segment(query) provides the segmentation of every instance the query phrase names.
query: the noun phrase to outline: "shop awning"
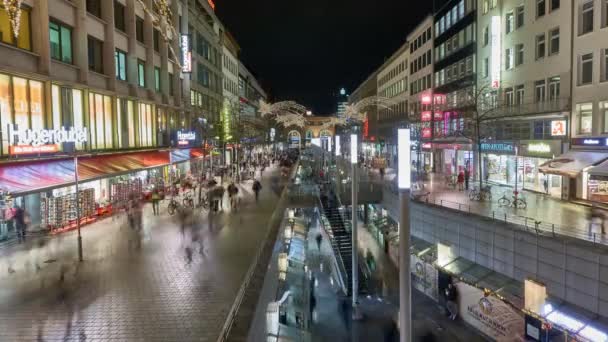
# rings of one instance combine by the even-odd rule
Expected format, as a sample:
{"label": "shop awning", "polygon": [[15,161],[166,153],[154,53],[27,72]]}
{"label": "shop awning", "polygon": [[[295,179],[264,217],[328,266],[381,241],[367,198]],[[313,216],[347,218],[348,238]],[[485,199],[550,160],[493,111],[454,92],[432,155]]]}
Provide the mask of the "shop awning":
{"label": "shop awning", "polygon": [[608,160],[607,160],[596,166],[588,170],[589,175],[593,178],[600,178],[604,179],[608,178]]}
{"label": "shop awning", "polygon": [[79,176],[79,180],[89,180],[106,177],[112,175],[117,175],[150,168],[162,166],[169,164],[169,155],[168,151],[155,151],[153,152],[142,152],[117,155],[108,155],[79,158],[78,162]]}
{"label": "shop awning", "polygon": [[35,192],[42,189],[54,187],[74,181],[74,161],[71,159],[67,160],[39,161],[0,165],[0,189],[7,191],[12,194],[31,192]]}
{"label": "shop awning", "polygon": [[553,174],[571,177],[575,177],[585,168],[591,166],[596,165],[605,160],[608,159],[608,153],[581,151],[570,151],[541,165],[539,169],[541,173],[549,174]]}

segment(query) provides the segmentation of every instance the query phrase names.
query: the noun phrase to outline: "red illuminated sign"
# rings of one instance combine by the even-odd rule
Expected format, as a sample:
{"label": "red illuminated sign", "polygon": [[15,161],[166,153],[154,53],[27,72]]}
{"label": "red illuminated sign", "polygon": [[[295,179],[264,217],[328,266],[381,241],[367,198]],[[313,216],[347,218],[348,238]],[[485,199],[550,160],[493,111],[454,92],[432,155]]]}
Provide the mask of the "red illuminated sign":
{"label": "red illuminated sign", "polygon": [[178,141],[178,145],[183,146],[189,145],[190,141],[183,140],[179,140],[181,141]]}
{"label": "red illuminated sign", "polygon": [[432,143],[424,143],[420,146],[424,149],[431,149],[432,147]]}
{"label": "red illuminated sign", "polygon": [[422,137],[425,138],[431,138],[432,133],[431,128],[423,128],[422,131]]}
{"label": "red illuminated sign", "polygon": [[432,99],[431,95],[423,95],[421,98],[421,103],[424,104],[430,104],[432,103]]}
{"label": "red illuminated sign", "polygon": [[366,138],[368,137],[369,133],[369,121],[367,117],[366,116],[363,126],[363,137]]}
{"label": "red illuminated sign", "polygon": [[54,153],[59,152],[59,145],[55,144],[49,145],[42,145],[38,146],[24,145],[9,146],[9,154],[14,155],[34,154],[43,153]]}
{"label": "red illuminated sign", "polygon": [[215,6],[216,6],[213,0],[207,0],[208,2],[208,3],[213,10],[215,10]]}
{"label": "red illuminated sign", "polygon": [[421,113],[421,121],[423,122],[427,122],[432,120],[432,113],[429,111],[425,111]]}
{"label": "red illuminated sign", "polygon": [[435,112],[434,115],[434,121],[442,121],[444,117],[443,113],[441,112]]}

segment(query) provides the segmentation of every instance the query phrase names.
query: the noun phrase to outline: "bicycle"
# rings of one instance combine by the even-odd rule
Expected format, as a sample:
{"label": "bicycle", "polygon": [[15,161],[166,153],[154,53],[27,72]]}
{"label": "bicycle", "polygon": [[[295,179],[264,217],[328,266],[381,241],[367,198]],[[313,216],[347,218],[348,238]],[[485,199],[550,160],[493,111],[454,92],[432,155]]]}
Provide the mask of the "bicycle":
{"label": "bicycle", "polygon": [[168,205],[168,213],[173,216],[179,207],[180,206],[177,200],[174,199],[176,198],[171,198]]}
{"label": "bicycle", "polygon": [[498,201],[499,206],[511,206],[515,208],[522,209],[526,209],[527,205],[527,203],[524,198],[518,197],[518,193],[516,190],[513,194],[512,199],[508,199],[506,191],[503,195]]}
{"label": "bicycle", "polygon": [[492,197],[491,187],[489,186],[485,186],[487,187],[484,187],[480,190],[476,188],[470,191],[469,194],[469,199],[475,201],[484,201],[486,200],[491,201]]}

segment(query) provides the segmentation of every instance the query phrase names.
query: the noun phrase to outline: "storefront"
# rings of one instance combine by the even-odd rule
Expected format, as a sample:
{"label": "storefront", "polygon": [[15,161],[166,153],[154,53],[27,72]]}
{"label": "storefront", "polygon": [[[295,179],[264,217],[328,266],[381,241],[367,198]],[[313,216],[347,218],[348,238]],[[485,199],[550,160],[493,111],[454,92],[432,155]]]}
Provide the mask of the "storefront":
{"label": "storefront", "polygon": [[522,140],[520,143],[520,151],[518,176],[521,180],[523,189],[542,193],[546,193],[557,198],[561,198],[562,186],[562,177],[557,175],[543,174],[540,170],[540,166],[548,161],[561,154],[561,140]]}
{"label": "storefront", "polygon": [[[539,171],[544,174],[562,176],[562,199],[567,200],[578,199],[591,200],[602,197],[600,187],[604,189],[601,168],[596,169],[593,177],[590,176],[594,166],[597,166],[608,159],[608,153],[607,138],[603,137],[589,137],[585,138],[576,138],[572,139],[572,150],[546,162],[539,166]],[[590,196],[591,191],[596,195]]]}
{"label": "storefront", "polygon": [[495,142],[485,142],[481,144],[482,161],[482,174],[485,180],[491,182],[508,185],[515,185],[516,169],[515,147],[513,142],[497,141]]}
{"label": "storefront", "polygon": [[457,176],[460,172],[464,172],[465,168],[468,168],[472,175],[474,172],[474,153],[471,144],[443,144],[433,143],[433,148],[432,159],[434,156],[434,162],[436,169],[435,171],[443,174],[447,176]]}
{"label": "storefront", "polygon": [[[387,210],[378,205],[367,204],[367,212],[368,218],[366,226],[370,233],[374,238],[382,249],[388,253],[389,241],[398,237],[398,225],[388,214]],[[363,212],[363,218],[365,221],[365,212]]]}

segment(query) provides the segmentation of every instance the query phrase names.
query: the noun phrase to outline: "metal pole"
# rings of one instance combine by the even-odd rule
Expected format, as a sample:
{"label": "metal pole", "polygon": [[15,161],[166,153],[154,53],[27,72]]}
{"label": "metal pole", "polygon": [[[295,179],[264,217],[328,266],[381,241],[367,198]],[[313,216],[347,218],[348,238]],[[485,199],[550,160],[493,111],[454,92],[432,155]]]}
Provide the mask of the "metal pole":
{"label": "metal pole", "polygon": [[358,238],[358,217],[357,211],[358,195],[357,191],[358,179],[358,166],[356,163],[352,163],[352,179],[351,183],[352,201],[352,277],[352,297],[353,315],[353,319],[359,319],[360,317],[358,310]]}
{"label": "metal pole", "polygon": [[74,157],[75,179],[75,188],[76,196],[75,194],[76,208],[76,217],[77,229],[78,247],[78,251],[79,261],[82,262],[83,260],[83,255],[82,240],[81,231],[79,197],[79,187],[78,164],[78,157],[76,154]]}
{"label": "metal pole", "polygon": [[411,342],[411,286],[410,263],[410,228],[409,213],[410,189],[401,189],[400,194],[400,203],[399,242],[399,257],[400,299],[400,312],[399,316],[400,338],[400,342]]}
{"label": "metal pole", "polygon": [[518,187],[518,148],[516,145],[515,150],[515,180],[514,199],[513,204],[516,209],[517,207]]}

